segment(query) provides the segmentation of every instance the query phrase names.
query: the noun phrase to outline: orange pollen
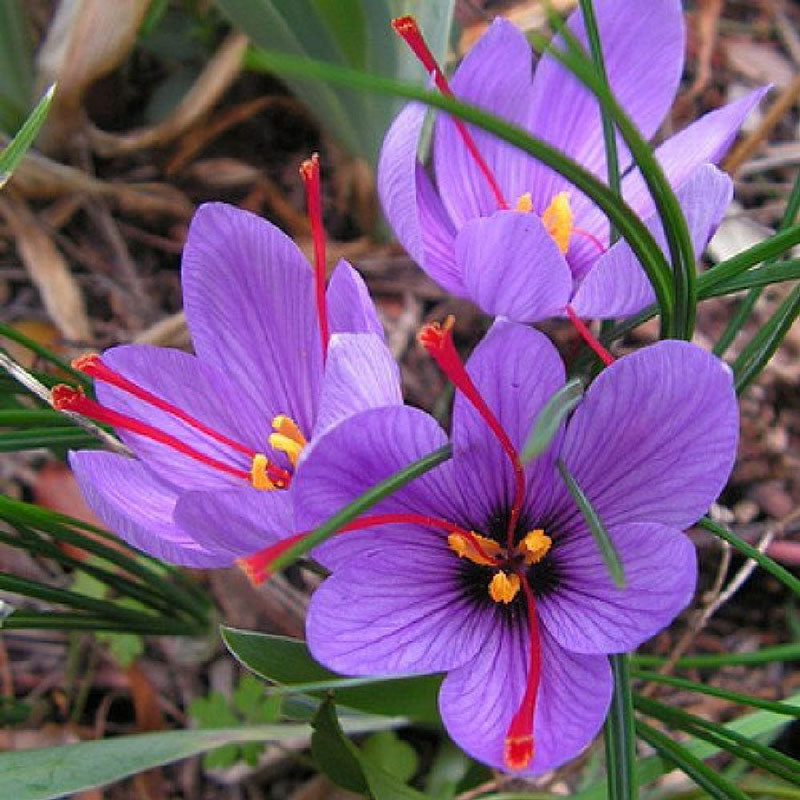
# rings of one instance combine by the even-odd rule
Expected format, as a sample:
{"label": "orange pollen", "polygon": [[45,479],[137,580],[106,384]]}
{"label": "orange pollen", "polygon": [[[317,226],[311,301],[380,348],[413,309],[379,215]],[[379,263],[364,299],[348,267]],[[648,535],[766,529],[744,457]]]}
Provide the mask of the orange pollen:
{"label": "orange pollen", "polygon": [[[409,15],[393,19],[391,24],[396,33],[403,39],[431,77],[441,93],[447,96],[454,97],[453,93],[442,71],[427,44],[413,16]],[[487,183],[498,207],[503,210],[508,208],[502,192],[496,179],[479,150],[473,138],[464,124],[460,119],[453,117],[452,121],[467,150]]]}
{"label": "orange pollen", "polygon": [[310,159],[304,160],[299,169],[300,175],[305,187],[307,204],[307,212],[311,228],[314,254],[315,300],[322,347],[323,361],[326,357],[329,338],[329,330],[325,292],[326,268],[325,236],[322,218],[321,187],[319,155],[315,152]]}
{"label": "orange pollen", "polygon": [[512,549],[514,536],[524,497],[525,482],[523,469],[516,450],[508,435],[482,397],[466,370],[456,350],[452,337],[454,319],[451,315],[446,318],[443,325],[435,322],[423,326],[418,335],[418,341],[434,360],[451,382],[473,406],[492,432],[510,461],[514,475],[514,493],[507,529],[508,551]]}

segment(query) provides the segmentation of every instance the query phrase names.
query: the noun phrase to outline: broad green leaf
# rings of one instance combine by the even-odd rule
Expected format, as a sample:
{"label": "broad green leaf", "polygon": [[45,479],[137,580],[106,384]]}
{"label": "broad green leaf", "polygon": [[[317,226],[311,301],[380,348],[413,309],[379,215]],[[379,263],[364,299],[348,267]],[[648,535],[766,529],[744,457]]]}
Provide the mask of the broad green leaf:
{"label": "broad green leaf", "polygon": [[559,473],[568,491],[584,518],[590,531],[594,538],[603,559],[605,565],[615,585],[619,588],[624,588],[625,582],[623,567],[612,541],[601,519],[592,506],[589,500],[564,463],[559,459],[556,464]]}
{"label": "broad green leaf", "polygon": [[[0,753],[0,797],[16,800],[50,800],[114,782],[131,775],[227,745],[252,742],[274,742],[290,744],[307,740],[312,732],[308,725],[287,724],[241,727],[232,729],[175,731],[117,737],[109,739],[48,748]],[[348,733],[364,733],[396,725],[396,721],[366,717],[344,720],[343,727]]]}
{"label": "broad green leaf", "polygon": [[292,638],[222,627],[221,632],[224,643],[241,663],[261,678],[279,684],[288,691],[321,696],[330,690],[339,704],[375,714],[402,715],[420,722],[437,723],[439,719],[436,700],[441,676],[429,676],[398,678],[345,678],[322,667],[310,655],[305,643]]}
{"label": "broad green leaf", "polygon": [[47,115],[56,88],[53,84],[44,94],[19,130],[13,138],[0,153],[0,189],[4,186],[23,157],[33,142]]}
{"label": "broad green leaf", "polygon": [[410,781],[417,771],[419,764],[419,759],[415,750],[410,744],[399,738],[396,732],[392,730],[375,732],[367,737],[361,746],[362,754],[380,768],[403,783]]}
{"label": "broad green leaf", "polygon": [[339,786],[353,792],[363,794],[367,792],[367,786],[358,752],[354,745],[345,737],[339,724],[333,702],[329,698],[320,706],[312,722],[313,732],[311,739],[311,752],[317,768]]}
{"label": "broad green leaf", "polygon": [[456,794],[460,785],[467,775],[473,763],[466,754],[447,737],[441,739],[439,747],[427,775],[425,786],[425,794],[434,800],[451,800]]}
{"label": "broad green leaf", "polygon": [[577,377],[569,381],[550,398],[538,414],[525,442],[520,457],[523,464],[528,463],[547,449],[561,424],[582,399],[584,391],[583,381]]}

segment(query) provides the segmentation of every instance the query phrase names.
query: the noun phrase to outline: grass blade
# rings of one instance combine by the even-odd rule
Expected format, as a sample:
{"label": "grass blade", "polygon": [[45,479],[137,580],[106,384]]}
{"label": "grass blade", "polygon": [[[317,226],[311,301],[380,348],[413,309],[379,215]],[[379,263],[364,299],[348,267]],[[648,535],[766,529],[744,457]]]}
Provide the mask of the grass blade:
{"label": "grass blade", "polygon": [[56,88],[54,83],[45,92],[23,124],[21,128],[0,154],[0,188],[3,187],[33,142],[47,116]]}
{"label": "grass blade", "polygon": [[583,383],[580,379],[576,378],[569,381],[551,397],[538,414],[526,440],[520,455],[521,463],[526,464],[542,453],[549,445],[556,433],[560,425],[571,411],[575,408],[583,397],[584,389]]}
{"label": "grass blade", "polygon": [[635,768],[636,760],[636,739],[628,657],[624,654],[616,654],[609,657],[614,683],[614,689],[610,708],[605,724],[604,735],[609,800],[635,800],[638,796],[638,782]]}
{"label": "grass blade", "polygon": [[[674,665],[680,669],[714,669],[722,667],[738,665],[755,665],[783,661],[793,661],[800,660],[800,643],[793,643],[774,646],[755,651],[739,653],[713,654],[705,654],[681,657]],[[664,663],[665,659],[659,656],[635,654],[633,658],[634,666],[639,667],[655,667],[660,666]]]}
{"label": "grass blade", "polygon": [[608,572],[617,588],[625,588],[625,580],[623,568],[621,562],[608,533],[601,520],[583,491],[567,468],[563,461],[559,459],[556,463],[558,471],[570,494],[584,518],[597,544]]}

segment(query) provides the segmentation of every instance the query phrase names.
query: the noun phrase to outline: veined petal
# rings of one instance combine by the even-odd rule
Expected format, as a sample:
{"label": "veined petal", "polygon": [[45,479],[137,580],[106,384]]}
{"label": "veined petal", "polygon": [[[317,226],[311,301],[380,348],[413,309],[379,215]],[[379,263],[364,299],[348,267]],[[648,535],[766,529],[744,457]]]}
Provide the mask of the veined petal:
{"label": "veined petal", "polygon": [[[442,684],[439,697],[440,712],[446,729],[455,742],[472,757],[495,768],[508,771],[502,757],[505,736],[523,695],[527,678],[529,643],[525,619],[521,614],[511,620],[499,606],[495,606],[494,623],[479,653],[473,661],[449,673]],[[556,767],[576,756],[591,742],[601,727],[610,703],[612,684],[609,665],[605,656],[582,655],[566,651],[552,638],[544,626],[540,626],[541,672],[534,717],[534,756],[530,765],[519,774],[528,776],[540,774]]]}
{"label": "veined petal", "polygon": [[[603,0],[594,4],[604,63],[610,86],[615,97],[646,138],[653,136],[672,103],[682,72],[684,53],[684,24],[680,0],[649,0],[645,3],[632,3],[628,0]],[[544,54],[536,69],[527,126],[533,135],[543,138],[599,176],[606,177],[605,153],[599,105],[593,94],[550,54]],[[554,195],[568,187],[568,181],[539,163],[530,178],[535,210],[541,212]],[[577,10],[568,21],[568,28],[589,49],[581,12]],[[621,167],[625,169],[630,159],[622,139],[618,137]],[[563,43],[557,38],[554,46],[563,48]]]}
{"label": "veined petal", "polygon": [[161,480],[136,459],[100,451],[79,451],[70,453],[70,463],[84,498],[91,509],[115,534],[134,547],[169,563],[197,567],[220,567],[231,563],[232,558],[227,550],[205,546],[194,539],[189,532],[179,527],[174,521],[174,509],[179,495],[171,486]]}
{"label": "veined petal", "polygon": [[373,333],[383,339],[384,335],[383,328],[377,316],[376,310],[363,279],[349,263],[342,259],[337,264],[330,278],[326,292],[327,310],[331,334],[340,333]]}
{"label": "veined petal", "polygon": [[[607,527],[613,527],[626,522],[657,522],[683,531],[705,512],[727,482],[735,457],[738,434],[738,411],[730,368],[713,355],[687,342],[663,341],[617,360],[597,377],[567,426],[561,457]],[[582,516],[561,483],[554,507],[553,527],[565,532],[583,524]]]}
{"label": "veined petal", "polygon": [[304,432],[311,431],[323,367],[313,291],[311,267],[293,241],[275,226],[250,213],[222,203],[210,203],[200,207],[193,218],[183,255],[182,281],[187,322],[197,354],[201,359],[218,364],[248,395],[252,403],[269,409],[280,408],[282,413],[293,418]]}
{"label": "veined petal", "polygon": [[668,625],[691,600],[696,584],[697,565],[694,545],[685,535],[659,524],[633,523],[609,528],[608,532],[622,563],[626,584],[624,589],[617,588],[613,583],[594,539],[587,530],[578,531],[557,540],[550,552],[558,578],[558,587],[538,598],[537,607],[542,621],[557,642],[570,651],[596,654],[626,652],[634,649]]}
{"label": "veined petal", "polygon": [[472,659],[486,636],[485,615],[464,593],[458,579],[457,558],[447,545],[445,537],[427,534],[423,529],[407,526],[403,547],[379,547],[339,568],[313,594],[309,607],[306,628],[307,641],[313,657],[330,669],[349,675],[388,675],[408,673],[433,673],[457,667]]}
{"label": "veined petal", "polygon": [[[464,58],[450,82],[453,93],[461,100],[475,104],[512,123],[522,124],[529,105],[532,79],[532,51],[524,35],[512,23],[497,17]],[[491,213],[499,207],[486,179],[467,150],[451,118],[440,113],[435,121],[433,155],[436,181],[444,206],[457,228],[473,217]],[[499,182],[508,203],[512,206],[518,196],[530,188],[519,183],[520,168],[529,159],[512,146],[481,130],[467,126],[480,153]]]}
{"label": "veined petal", "polygon": [[207,547],[226,551],[231,554],[229,564],[236,557],[252,554],[294,533],[291,490],[260,491],[252,488],[241,489],[183,493],[178,500],[175,510],[175,522],[183,529],[192,532],[193,538]]}
{"label": "veined petal", "polygon": [[313,434],[314,438],[342,420],[358,412],[377,407],[402,404],[399,369],[390,352],[380,337],[369,333],[343,333],[332,336],[329,345],[321,394],[320,407]]}
{"label": "veined petal", "polygon": [[463,269],[463,279],[471,299],[488,315],[501,315],[517,322],[532,322],[559,315],[568,301],[572,287],[572,276],[566,261],[540,219],[535,214],[512,211],[498,211],[488,217],[474,218],[466,223],[459,232],[455,246],[456,259]]}
{"label": "veined petal", "polygon": [[[636,313],[654,301],[655,297],[650,283],[642,267],[625,240],[619,240],[603,255],[599,257],[580,285],[571,302],[576,313],[583,317],[616,317]],[[731,201],[733,190],[733,183],[730,177],[709,163],[699,167],[678,189],[677,197],[686,218],[696,259],[700,257]],[[658,215],[652,215],[646,225],[664,252],[668,253],[666,238]]]}
{"label": "veined petal", "polygon": [[[499,319],[475,349],[466,364],[466,369],[484,400],[495,415],[517,451],[521,449],[539,411],[564,382],[564,366],[559,355],[545,335],[528,327]],[[489,515],[508,506],[513,496],[514,479],[509,459],[481,416],[461,394],[457,394],[454,404],[452,434],[454,453],[453,461],[459,483],[470,487],[469,502],[475,514],[474,524],[483,524]],[[534,514],[546,504],[551,492],[553,459],[561,438],[560,432],[549,449],[526,467],[529,509]]]}

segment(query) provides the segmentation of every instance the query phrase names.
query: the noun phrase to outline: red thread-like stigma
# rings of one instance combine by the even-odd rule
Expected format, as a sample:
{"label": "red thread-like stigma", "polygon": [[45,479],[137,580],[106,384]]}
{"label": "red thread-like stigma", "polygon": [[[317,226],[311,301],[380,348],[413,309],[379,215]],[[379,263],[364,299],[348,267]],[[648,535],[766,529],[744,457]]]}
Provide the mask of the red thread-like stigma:
{"label": "red thread-like stigma", "polygon": [[614,363],[614,358],[609,352],[593,335],[589,329],[577,315],[573,308],[568,304],[565,308],[565,312],[570,322],[584,341],[603,363],[606,367]]}
{"label": "red thread-like stigma", "polygon": [[534,741],[533,730],[535,706],[539,683],[541,664],[538,622],[533,592],[524,574],[520,574],[522,590],[525,598],[530,642],[530,657],[525,692],[519,707],[511,721],[504,742],[504,762],[510,770],[523,770],[530,764],[534,754]]}
{"label": "red thread-like stigma", "polygon": [[[395,31],[406,43],[431,77],[441,93],[447,96],[454,97],[453,93],[442,71],[426,43],[413,16],[403,16],[392,20],[392,26]],[[475,162],[479,170],[487,182],[499,209],[507,209],[508,205],[498,184],[491,170],[478,149],[476,144],[463,122],[455,117],[451,117],[452,121],[461,137],[468,152]]]}
{"label": "red thread-like stigma", "polygon": [[598,250],[600,254],[604,254],[608,250],[596,236],[581,228],[573,227],[571,233],[577,236],[583,237],[587,240]]}
{"label": "red thread-like stigma", "polygon": [[329,329],[326,304],[325,290],[326,268],[325,237],[322,216],[319,155],[315,152],[311,158],[304,161],[300,166],[299,171],[305,187],[307,206],[307,212],[311,228],[314,254],[315,298],[321,341],[323,360],[326,356],[329,337]]}
{"label": "red thread-like stigma", "polygon": [[473,406],[491,430],[509,459],[514,473],[514,495],[508,521],[507,536],[507,548],[509,552],[514,548],[514,536],[521,511],[524,497],[525,481],[523,469],[517,452],[508,435],[482,397],[466,370],[455,348],[452,337],[453,317],[449,316],[443,324],[433,323],[423,326],[418,335],[419,342],[453,384]]}

